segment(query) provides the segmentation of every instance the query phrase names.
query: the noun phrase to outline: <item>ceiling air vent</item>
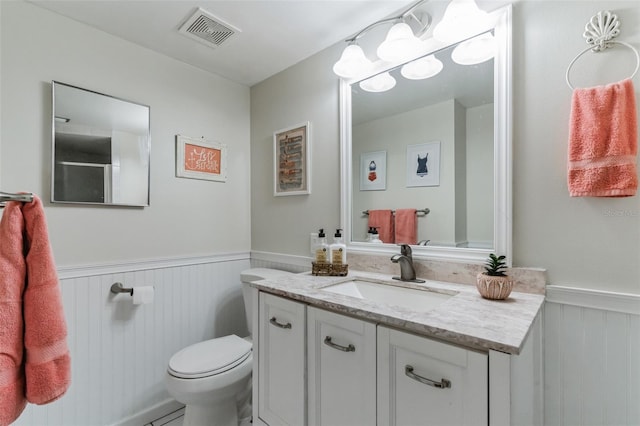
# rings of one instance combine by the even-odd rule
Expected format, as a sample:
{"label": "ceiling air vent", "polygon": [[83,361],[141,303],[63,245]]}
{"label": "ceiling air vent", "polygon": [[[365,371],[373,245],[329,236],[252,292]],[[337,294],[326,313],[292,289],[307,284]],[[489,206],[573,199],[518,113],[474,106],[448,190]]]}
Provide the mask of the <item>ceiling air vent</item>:
{"label": "ceiling air vent", "polygon": [[195,40],[214,48],[221,45],[236,33],[241,31],[231,25],[226,23],[205,10],[198,8],[194,14],[182,25],[179,32]]}

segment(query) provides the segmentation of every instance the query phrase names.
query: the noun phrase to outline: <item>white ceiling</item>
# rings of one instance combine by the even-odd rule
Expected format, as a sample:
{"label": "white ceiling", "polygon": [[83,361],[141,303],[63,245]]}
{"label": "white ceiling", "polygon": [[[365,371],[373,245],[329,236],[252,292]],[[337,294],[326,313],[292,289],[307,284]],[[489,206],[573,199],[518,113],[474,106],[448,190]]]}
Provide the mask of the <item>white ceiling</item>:
{"label": "white ceiling", "polygon": [[[415,1],[405,0],[218,0],[201,1],[179,0],[31,0],[32,3],[124,39],[239,83],[251,86],[354,34],[371,23],[405,9]],[[218,48],[212,48],[177,32],[182,25],[199,7],[241,30]]]}

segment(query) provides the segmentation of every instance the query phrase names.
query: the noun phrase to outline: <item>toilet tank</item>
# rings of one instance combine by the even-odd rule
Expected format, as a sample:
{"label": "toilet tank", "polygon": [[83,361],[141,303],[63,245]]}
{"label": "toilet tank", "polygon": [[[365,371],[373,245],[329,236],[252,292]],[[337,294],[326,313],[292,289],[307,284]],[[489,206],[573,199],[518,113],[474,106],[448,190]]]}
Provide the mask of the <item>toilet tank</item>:
{"label": "toilet tank", "polygon": [[266,268],[251,268],[241,272],[241,279],[247,325],[250,335],[252,335],[252,303],[253,293],[249,284],[253,282],[265,279],[275,279],[292,274],[293,273],[281,270]]}

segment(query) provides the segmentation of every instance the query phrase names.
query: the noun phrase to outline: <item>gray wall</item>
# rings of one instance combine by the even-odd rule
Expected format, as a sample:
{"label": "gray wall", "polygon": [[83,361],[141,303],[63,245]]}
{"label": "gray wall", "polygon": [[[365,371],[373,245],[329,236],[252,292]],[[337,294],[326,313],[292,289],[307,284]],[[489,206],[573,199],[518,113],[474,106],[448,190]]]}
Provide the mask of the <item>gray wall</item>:
{"label": "gray wall", "polygon": [[[582,35],[585,25],[594,14],[603,9],[616,12],[622,21],[621,39],[640,47],[640,6],[630,1],[521,1],[514,4],[513,27],[514,127],[513,190],[513,217],[514,265],[547,267],[550,283],[638,294],[640,289],[640,198],[569,198],[566,181],[566,157],[571,91],[565,83],[565,72],[569,63],[585,46]],[[339,187],[338,80],[330,70],[344,46],[340,43],[251,88],[252,218],[252,249],[295,255],[308,255],[308,233],[321,226],[332,228],[339,219]],[[309,119],[313,124],[313,189],[311,195],[302,197],[274,198],[272,194],[272,159],[270,141],[272,131]],[[577,63],[572,74],[574,84],[585,86],[613,82],[632,75],[636,58],[629,49],[617,48],[605,53],[589,55]]]}
{"label": "gray wall", "polygon": [[[338,80],[333,73],[330,65],[340,53],[339,46],[326,50],[251,88],[251,224],[252,250],[304,256],[309,256],[309,234],[323,227],[331,236],[340,222],[339,200],[340,192],[339,151]],[[299,124],[307,121],[311,122],[311,195],[282,196],[274,197],[273,132]]]}
{"label": "gray wall", "polygon": [[[210,253],[248,251],[250,247],[249,89],[45,10],[22,1],[2,1],[1,78],[0,189],[11,192],[28,191],[36,193],[45,201],[51,241],[58,266],[105,263],[143,259],[198,255]],[[51,79],[149,105],[151,113],[151,206],[146,208],[115,208],[50,204]],[[228,144],[228,181],[224,183],[175,177],[175,134],[216,140]]]}

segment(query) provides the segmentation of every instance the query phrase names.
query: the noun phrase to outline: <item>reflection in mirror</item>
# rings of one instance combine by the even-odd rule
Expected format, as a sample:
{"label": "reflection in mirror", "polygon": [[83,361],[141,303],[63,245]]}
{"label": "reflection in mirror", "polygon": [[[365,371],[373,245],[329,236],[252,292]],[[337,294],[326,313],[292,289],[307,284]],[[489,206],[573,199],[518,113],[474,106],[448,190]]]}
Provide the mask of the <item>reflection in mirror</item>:
{"label": "reflection in mirror", "polygon": [[[370,217],[362,212],[370,210],[410,208],[429,209],[429,215],[416,215],[417,236],[414,242],[428,240],[429,244],[438,246],[493,248],[493,114],[494,110],[493,59],[474,65],[459,65],[450,59],[455,45],[432,54],[444,64],[444,71],[430,78],[413,80],[401,77],[399,67],[390,72],[397,82],[393,89],[383,93],[375,93],[363,90],[358,84],[351,85],[352,112],[352,192],[353,196],[352,241],[367,241]],[[386,179],[384,190],[372,184],[369,159],[374,152],[386,152],[386,176],[381,175],[375,180]],[[433,151],[431,146],[438,146],[439,150]]]}
{"label": "reflection in mirror", "polygon": [[[375,72],[388,72],[397,82],[391,90],[375,93],[362,90],[358,80],[341,81],[342,224],[353,252],[394,253],[399,250],[393,240],[385,244],[368,244],[369,216],[363,212],[375,210],[428,209],[429,214],[416,216],[417,233],[413,256],[482,262],[491,251],[511,256],[511,57],[511,7],[505,7],[491,13],[495,23],[490,32],[496,37],[496,52],[494,58],[474,65],[461,65],[451,60],[456,44],[437,47],[423,53],[424,57],[431,55],[443,63],[443,71],[430,78],[415,80],[401,76],[401,66],[386,69],[379,62]],[[383,156],[382,177],[384,181],[373,185],[368,180],[369,160]]]}
{"label": "reflection in mirror", "polygon": [[149,107],[54,81],[53,83],[52,152],[52,202],[136,206],[149,206],[149,166],[150,154]]}

